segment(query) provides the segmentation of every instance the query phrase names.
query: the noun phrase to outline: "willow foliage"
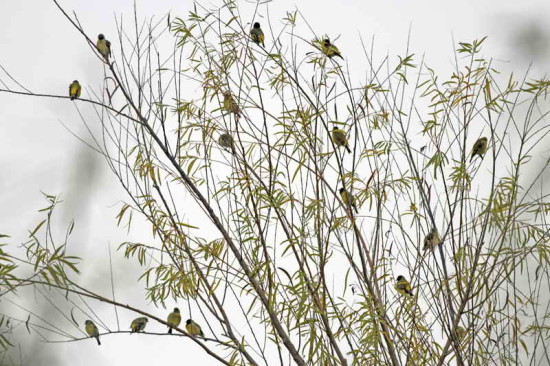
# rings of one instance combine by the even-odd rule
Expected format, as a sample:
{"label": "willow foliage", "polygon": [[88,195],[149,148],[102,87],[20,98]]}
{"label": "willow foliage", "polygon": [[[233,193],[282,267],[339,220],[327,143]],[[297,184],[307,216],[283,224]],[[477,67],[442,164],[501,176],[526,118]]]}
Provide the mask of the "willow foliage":
{"label": "willow foliage", "polygon": [[[550,357],[544,345],[548,340],[549,244],[548,157],[548,81],[505,77],[482,52],[485,39],[457,45],[455,71],[447,77],[430,68],[428,61],[408,51],[401,57],[379,57],[363,43],[362,72],[348,69],[347,60],[327,58],[318,47],[328,35],[312,33],[301,14],[292,11],[283,19],[261,19],[267,47],[254,44],[248,35],[253,21],[231,0],[212,10],[197,4],[189,15],[138,24],[142,31],[132,36],[119,23],[121,36],[111,63],[105,64],[107,97],[89,96],[98,114],[85,122],[102,126],[95,145],[128,194],[116,220],[130,231],[135,216],[145,217],[156,240],[146,243],[125,242],[120,245],[119,254],[142,265],[141,282],[148,299],[158,306],[173,300],[203,311],[194,318],[205,326],[208,341],[193,339],[220,362],[230,365],[438,365],[531,364]],[[78,286],[78,265],[61,244],[47,246],[36,238],[45,228],[40,225],[31,233],[25,261],[0,251],[2,289],[26,285],[47,285],[66,290],[68,298],[79,294],[150,316],[150,310],[117,303],[109,294],[95,294]],[[351,154],[333,144],[330,132],[335,125],[347,133]],[[413,296],[400,296],[393,285],[400,274],[411,282]],[[471,159],[472,145],[483,135],[489,142],[484,156]],[[344,204],[338,192],[343,186],[354,196],[359,212]],[[218,137],[227,132],[233,137],[235,153],[218,145]],[[433,230],[440,242],[425,246],[425,237]],[[24,265],[32,265],[36,277],[24,278]],[[0,346],[7,341],[1,333]]]}

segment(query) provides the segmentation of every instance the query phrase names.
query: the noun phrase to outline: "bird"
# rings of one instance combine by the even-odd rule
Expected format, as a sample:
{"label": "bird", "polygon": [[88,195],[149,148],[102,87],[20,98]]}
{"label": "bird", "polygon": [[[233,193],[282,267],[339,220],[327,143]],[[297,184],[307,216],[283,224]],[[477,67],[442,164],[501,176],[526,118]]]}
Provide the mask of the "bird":
{"label": "bird", "polygon": [[342,187],[342,188],[339,189],[339,192],[342,200],[346,206],[350,206],[354,208],[355,212],[358,213],[358,210],[355,202],[355,198],[349,194],[346,189]]}
{"label": "bird", "polygon": [[477,140],[473,146],[471,156],[470,163],[476,155],[480,156],[482,159],[487,149],[487,146],[488,140],[486,137],[482,137]]}
{"label": "bird", "polygon": [[234,140],[230,133],[226,133],[228,132],[221,134],[218,139],[218,142],[220,146],[230,149],[233,155],[237,154],[236,153]]}
{"label": "bird", "polygon": [[230,113],[234,113],[236,117],[236,118],[240,117],[240,109],[238,105],[235,101],[230,91],[226,91],[222,93],[224,98],[223,101],[223,106],[226,111]]}
{"label": "bird", "polygon": [[395,290],[396,288],[397,292],[403,295],[413,296],[413,294],[411,288],[411,284],[406,280],[404,276],[401,275],[397,277],[395,285]]}
{"label": "bird", "polygon": [[253,42],[259,45],[261,42],[262,47],[265,47],[264,41],[265,37],[259,22],[255,22],[250,32],[250,35]]}
{"label": "bird", "polygon": [[98,344],[98,345],[102,345],[101,344],[99,337],[99,332],[97,326],[90,320],[86,320],[85,323],[85,330],[87,334],[91,337],[95,337]]}
{"label": "bird", "polygon": [[104,35],[99,33],[98,38],[96,43],[96,47],[99,53],[102,55],[106,62],[108,62],[111,54],[111,48],[110,50],[111,43],[107,40],[106,40]]}
{"label": "bird", "polygon": [[132,321],[130,329],[131,329],[131,333],[138,332],[143,332],[148,321],[148,318],[146,317],[138,317]]}
{"label": "bird", "polygon": [[203,338],[204,338],[204,334],[200,326],[191,319],[186,320],[186,329],[189,334],[190,335],[194,337],[199,336]]}
{"label": "bird", "polygon": [[424,244],[423,249],[426,250],[430,250],[434,248],[438,245],[440,244],[440,240],[437,229],[434,227],[426,236],[424,240]]}
{"label": "bird", "polygon": [[175,307],[173,311],[168,315],[167,320],[168,325],[169,323],[168,334],[172,334],[173,327],[178,327],[181,322],[181,317],[179,308]]}
{"label": "bird", "polygon": [[328,38],[327,38],[322,41],[321,46],[321,50],[327,57],[332,58],[335,56],[337,56],[343,59],[343,58],[339,50],[336,46],[332,44]]}
{"label": "bird", "polygon": [[339,146],[344,146],[348,152],[348,153],[352,153],[349,147],[348,141],[346,133],[342,130],[335,126],[332,131],[332,140],[334,144],[338,147]]}
{"label": "bird", "polygon": [[81,94],[81,86],[77,80],[75,80],[70,84],[69,89],[69,95],[71,100],[73,100],[79,98]]}
{"label": "bird", "polygon": [[466,331],[462,326],[458,326],[456,329],[456,334],[459,342],[460,342],[464,339],[466,335]]}

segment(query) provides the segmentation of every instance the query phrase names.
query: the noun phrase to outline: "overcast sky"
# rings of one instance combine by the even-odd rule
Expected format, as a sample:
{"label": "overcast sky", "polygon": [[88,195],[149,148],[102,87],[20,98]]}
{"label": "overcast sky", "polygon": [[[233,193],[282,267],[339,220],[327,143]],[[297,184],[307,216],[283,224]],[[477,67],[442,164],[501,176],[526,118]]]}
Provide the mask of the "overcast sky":
{"label": "overcast sky", "polygon": [[[109,245],[114,249],[122,241],[142,239],[148,230],[127,232],[116,227],[115,217],[124,194],[100,157],[88,149],[65,129],[62,124],[69,126],[78,134],[85,134],[73,103],[0,94],[0,233],[10,233],[16,241],[25,241],[26,231],[41,217],[36,211],[46,205],[41,193],[61,194],[65,202],[58,217],[60,228],[75,218],[76,228],[73,243],[79,255],[104,261]],[[278,15],[296,7],[307,16],[309,23],[318,33],[338,37],[337,44],[346,56],[351,67],[360,70],[365,67],[358,44],[360,35],[370,44],[374,36],[376,53],[402,54],[411,28],[411,53],[425,54],[428,64],[448,75],[453,65],[453,39],[465,42],[488,35],[484,54],[495,58],[501,68],[521,73],[532,63],[533,77],[541,77],[550,63],[550,0],[475,0],[449,1],[436,0],[332,1],[306,0],[297,1],[275,0],[269,4],[271,13]],[[100,84],[104,68],[50,0],[0,0],[0,64],[28,88],[37,93],[65,94],[72,79],[79,79],[84,88],[97,88]],[[35,342],[27,350],[24,364],[60,366],[109,365],[152,365],[177,361],[182,364],[195,359],[197,365],[212,365],[211,358],[204,356],[191,342],[157,337],[114,335],[103,339],[103,345],[98,348],[93,340],[72,343],[50,344]],[[132,16],[133,0],[59,0],[66,9],[77,13],[83,25],[93,37],[101,32],[115,39],[115,15]],[[143,289],[139,286],[132,287],[139,273],[133,263],[118,259],[115,273],[120,284],[121,301],[136,303],[144,307],[152,307],[143,300]],[[140,16],[161,16],[170,11],[175,16],[185,16],[192,3],[185,0],[140,0],[137,4]],[[108,277],[108,268],[83,270],[82,283],[93,288],[102,289],[100,283]],[[114,321],[112,309],[97,305],[106,321]],[[121,321],[128,323],[135,315],[121,312]],[[153,352],[162,341],[163,349],[161,354]],[[151,329],[164,330],[162,326],[149,323]],[[260,16],[268,16],[265,7],[260,7]],[[122,273],[135,273],[135,278],[123,277]],[[252,8],[251,4],[242,1],[243,8]],[[6,302],[0,302],[0,310],[5,310]]]}

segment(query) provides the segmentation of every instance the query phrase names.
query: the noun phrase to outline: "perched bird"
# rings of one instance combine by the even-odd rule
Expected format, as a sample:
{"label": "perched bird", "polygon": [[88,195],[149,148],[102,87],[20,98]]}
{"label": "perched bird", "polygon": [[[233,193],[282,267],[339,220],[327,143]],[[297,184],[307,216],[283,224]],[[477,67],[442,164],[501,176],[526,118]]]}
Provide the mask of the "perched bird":
{"label": "perched bird", "polygon": [[236,153],[234,141],[233,137],[228,132],[221,134],[218,139],[218,142],[220,146],[230,149],[233,155],[237,154]]}
{"label": "perched bird", "polygon": [[346,206],[350,206],[354,208],[355,212],[358,213],[358,210],[355,202],[355,198],[349,194],[346,189],[342,187],[342,188],[339,189],[339,192],[342,200]]}
{"label": "perched bird", "polygon": [[423,249],[426,250],[430,250],[434,248],[438,245],[440,244],[440,240],[437,229],[434,227],[426,236],[424,240],[424,244]]}
{"label": "perched bird", "polygon": [[189,334],[190,335],[194,337],[199,336],[203,338],[204,338],[204,334],[200,326],[191,319],[186,320],[186,329]]}
{"label": "perched bird", "polygon": [[343,59],[342,55],[338,49],[335,45],[331,44],[330,40],[327,38],[328,39],[324,39],[321,43],[321,50],[327,57],[332,58],[335,56],[337,56]]}
{"label": "perched bird", "polygon": [[263,32],[260,26],[260,23],[256,22],[255,22],[250,32],[250,35],[253,42],[259,45],[261,42],[262,47],[265,47],[264,41],[265,37]]}
{"label": "perched bird", "polygon": [[99,34],[98,37],[96,44],[96,47],[99,53],[102,55],[106,62],[108,62],[111,54],[111,48],[110,50],[111,43],[107,40],[105,38],[103,34]]}
{"label": "perched bird", "polygon": [[223,106],[224,108],[227,112],[235,114],[236,118],[240,117],[240,109],[238,105],[235,101],[230,91],[226,91],[222,93],[224,98],[223,102]]}
{"label": "perched bird", "polygon": [[99,332],[97,326],[90,320],[86,320],[85,323],[85,330],[87,334],[91,337],[92,337],[96,338],[98,345],[102,345],[101,344],[99,337]]}
{"label": "perched bird", "polygon": [[79,98],[81,94],[81,86],[77,80],[75,80],[70,84],[69,89],[69,95],[71,100],[74,100],[75,98]]}
{"label": "perched bird", "polygon": [[456,334],[459,342],[460,342],[464,339],[466,335],[466,331],[462,326],[458,326],[456,329]]}
{"label": "perched bird", "polygon": [[172,334],[173,327],[178,327],[181,322],[181,317],[179,308],[176,307],[168,316],[167,319],[167,323],[170,325],[168,329],[168,334]]}
{"label": "perched bird", "polygon": [[405,278],[405,277],[401,275],[397,277],[395,285],[395,290],[396,288],[397,292],[403,295],[413,296],[412,292],[411,285]]}
{"label": "perched bird", "polygon": [[476,155],[479,155],[482,159],[487,149],[487,146],[488,140],[486,137],[482,137],[477,140],[473,146],[471,156],[470,163]]}
{"label": "perched bird", "polygon": [[130,329],[131,329],[131,333],[138,332],[143,332],[148,321],[148,318],[146,317],[138,317],[132,321]]}
{"label": "perched bird", "polygon": [[349,153],[351,153],[351,151],[349,147],[348,141],[346,133],[342,130],[335,126],[332,131],[332,140],[334,144],[338,147],[339,146],[344,146]]}

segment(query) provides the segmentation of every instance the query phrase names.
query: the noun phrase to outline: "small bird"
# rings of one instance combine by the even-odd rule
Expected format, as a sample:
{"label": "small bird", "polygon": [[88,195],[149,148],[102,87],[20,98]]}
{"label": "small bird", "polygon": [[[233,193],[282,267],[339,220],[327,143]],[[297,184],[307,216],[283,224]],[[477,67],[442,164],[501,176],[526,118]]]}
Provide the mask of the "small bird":
{"label": "small bird", "polygon": [[203,338],[204,338],[204,334],[200,326],[191,319],[186,320],[186,329],[189,334],[190,335],[194,337],[199,336]]}
{"label": "small bird", "polygon": [[96,338],[98,345],[102,345],[101,344],[99,337],[99,332],[97,326],[90,320],[86,320],[85,323],[85,330],[87,334],[91,337],[92,337]]}
{"label": "small bird", "polygon": [[346,133],[342,130],[335,126],[332,131],[332,139],[333,143],[337,146],[344,146],[348,152],[348,153],[352,153],[349,147],[348,141]]}
{"label": "small bird", "polygon": [[464,339],[466,335],[466,331],[462,326],[458,326],[456,329],[456,334],[459,342],[460,342]]}
{"label": "small bird", "polygon": [[424,240],[424,243],[423,250],[430,250],[434,248],[438,245],[440,244],[440,240],[437,229],[434,227],[426,236]]}
{"label": "small bird", "polygon": [[230,149],[233,155],[237,154],[236,153],[234,141],[233,137],[228,132],[221,134],[218,139],[218,142],[220,146]]}
{"label": "small bird", "polygon": [[223,107],[227,112],[235,114],[236,118],[240,118],[240,109],[238,105],[235,101],[230,91],[226,91],[222,93],[224,97],[223,103]]}
{"label": "small bird", "polygon": [[178,327],[181,322],[181,317],[179,308],[176,307],[168,316],[167,319],[167,323],[170,325],[168,329],[168,334],[172,334],[173,327]]}
{"label": "small bird", "polygon": [[487,146],[488,140],[486,137],[482,137],[477,140],[473,146],[471,156],[470,163],[476,155],[480,156],[483,160],[483,157],[487,149]]}
{"label": "small bird", "polygon": [[109,62],[109,58],[111,54],[111,48],[110,50],[111,43],[107,40],[105,38],[103,34],[99,34],[98,37],[96,44],[96,47],[99,53],[102,55],[106,62]]}
{"label": "small bird", "polygon": [[131,329],[131,333],[138,332],[143,332],[148,321],[148,318],[146,317],[138,317],[132,321],[130,329]]}
{"label": "small bird", "polygon": [[406,277],[399,275],[396,280],[395,288],[397,292],[403,295],[413,296],[411,288],[411,284],[404,278]]}
{"label": "small bird", "polygon": [[343,58],[339,50],[335,45],[331,44],[330,40],[327,38],[321,42],[321,50],[327,57],[332,58],[335,56],[337,56],[343,59]]}
{"label": "small bird", "polygon": [[263,32],[260,26],[260,23],[256,22],[255,22],[250,32],[250,35],[253,42],[259,45],[261,42],[262,47],[265,47],[264,41],[265,37]]}
{"label": "small bird", "polygon": [[81,86],[77,80],[75,80],[70,84],[69,89],[69,95],[71,100],[73,100],[80,97],[81,93]]}
{"label": "small bird", "polygon": [[343,187],[339,189],[339,192],[342,200],[346,206],[350,206],[354,208],[355,212],[358,213],[358,210],[355,201],[355,197],[351,196],[347,190]]}

